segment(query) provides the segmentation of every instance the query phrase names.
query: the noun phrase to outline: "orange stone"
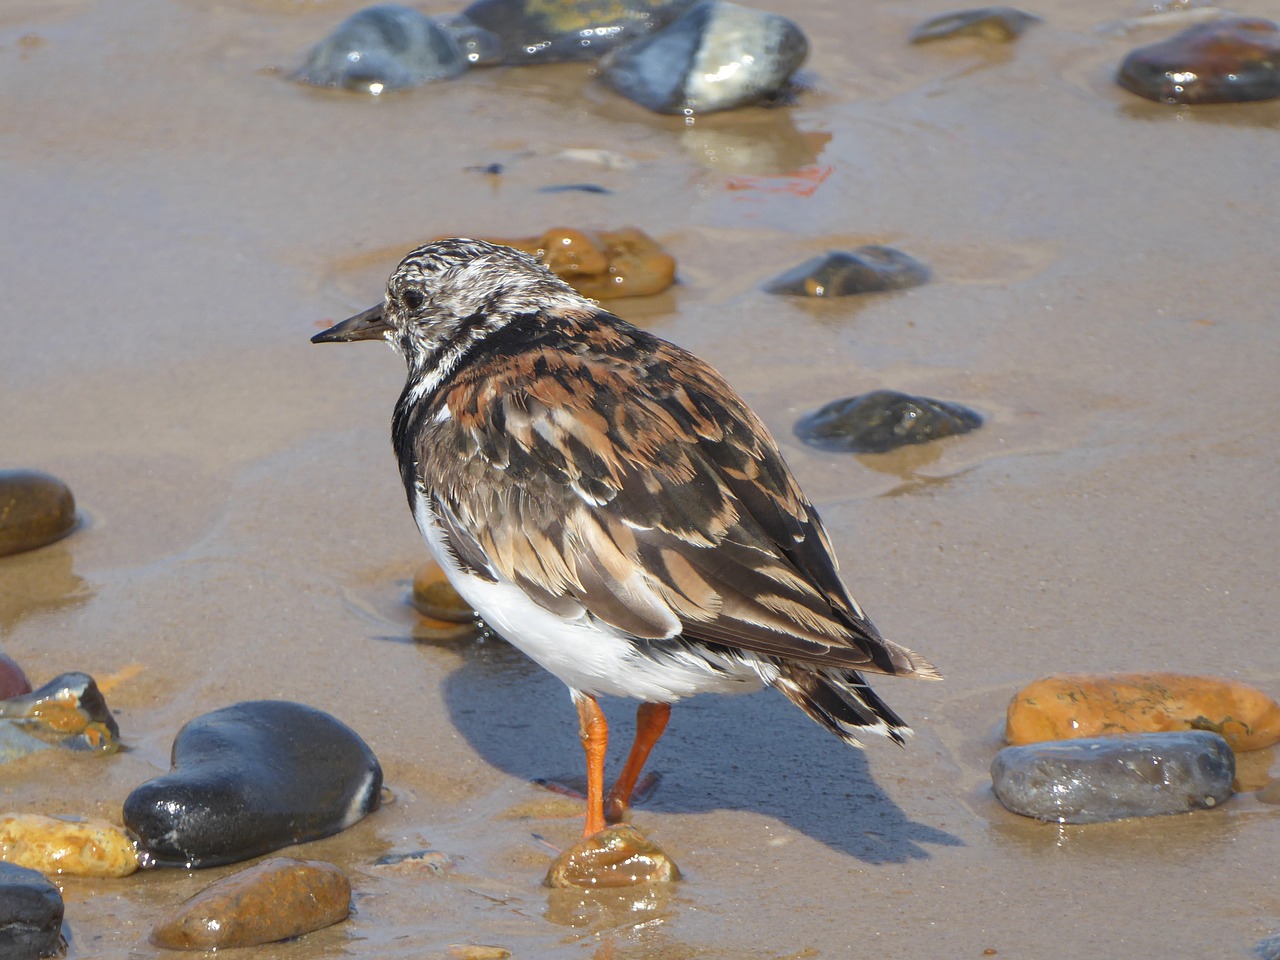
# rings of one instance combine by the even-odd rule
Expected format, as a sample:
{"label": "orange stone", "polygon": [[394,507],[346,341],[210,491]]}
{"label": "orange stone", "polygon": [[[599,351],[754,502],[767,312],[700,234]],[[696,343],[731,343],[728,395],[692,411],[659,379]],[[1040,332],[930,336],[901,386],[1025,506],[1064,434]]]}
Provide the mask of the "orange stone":
{"label": "orange stone", "polygon": [[518,239],[497,239],[490,242],[507,245],[538,256],[557,274],[584,295],[598,300],[650,295],[663,291],[675,282],[676,261],[650,237],[638,228],[626,227],[612,231],[587,231],[557,226],[537,237]]}
{"label": "orange stone", "polygon": [[630,824],[618,824],[585,838],[559,854],[552,863],[544,881],[546,886],[555,888],[610,889],[652,883],[669,883],[680,879],[680,871],[665,853]]}
{"label": "orange stone", "polygon": [[38,814],[10,814],[0,816],[0,860],[40,871],[44,874],[95,877],[123,877],[134,873],[139,867],[137,853],[132,841],[122,828],[99,819],[65,820]]}
{"label": "orange stone", "polygon": [[1222,678],[1163,673],[1103,675],[1061,674],[1039,679],[1016,694],[1007,709],[1006,738],[1011,745],[1128,733],[1158,732],[1194,729],[1214,731],[1224,737],[1233,750],[1256,750],[1280,741],[1280,705],[1258,689],[1243,683]]}

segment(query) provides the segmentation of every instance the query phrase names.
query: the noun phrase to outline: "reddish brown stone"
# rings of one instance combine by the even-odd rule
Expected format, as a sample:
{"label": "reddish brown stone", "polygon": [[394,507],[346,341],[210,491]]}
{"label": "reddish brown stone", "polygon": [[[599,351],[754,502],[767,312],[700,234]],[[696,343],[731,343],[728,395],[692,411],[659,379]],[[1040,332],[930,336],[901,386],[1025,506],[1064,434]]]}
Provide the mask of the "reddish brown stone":
{"label": "reddish brown stone", "polygon": [[0,653],[0,700],[31,692],[32,689],[29,682],[21,668],[13,659]]}
{"label": "reddish brown stone", "polygon": [[1280,96],[1280,25],[1261,18],[1229,18],[1193,26],[1169,39],[1133,50],[1122,63],[1116,79],[1119,85],[1134,93],[1152,100],[1176,104],[1200,104],[1265,100]]}

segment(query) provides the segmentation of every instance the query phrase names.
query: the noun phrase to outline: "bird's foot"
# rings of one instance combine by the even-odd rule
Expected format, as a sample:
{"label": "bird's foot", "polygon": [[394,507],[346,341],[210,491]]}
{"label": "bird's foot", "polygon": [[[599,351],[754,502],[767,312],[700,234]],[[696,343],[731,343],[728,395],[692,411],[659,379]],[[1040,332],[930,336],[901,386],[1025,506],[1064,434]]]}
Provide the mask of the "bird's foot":
{"label": "bird's foot", "polygon": [[680,878],[680,871],[667,855],[632,825],[623,824],[609,827],[583,839],[560,853],[552,863],[544,882],[549,887],[570,887],[584,889],[609,889],[643,884],[672,882]]}

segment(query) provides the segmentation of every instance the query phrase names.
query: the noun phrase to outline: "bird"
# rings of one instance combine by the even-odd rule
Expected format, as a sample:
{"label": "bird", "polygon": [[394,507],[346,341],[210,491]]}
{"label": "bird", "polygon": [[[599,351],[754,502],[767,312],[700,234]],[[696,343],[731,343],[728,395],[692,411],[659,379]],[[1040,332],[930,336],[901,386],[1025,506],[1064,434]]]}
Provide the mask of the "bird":
{"label": "bird", "polygon": [[[406,254],[389,278],[382,302],[311,337],[315,343],[385,340],[407,361],[407,378],[392,415],[392,443],[412,513],[430,551],[455,589],[487,626],[568,685],[587,765],[585,839],[624,817],[649,754],[667,727],[672,703],[696,694],[774,689],[844,742],[860,747],[859,734],[880,734],[902,745],[911,728],[868,686],[863,673],[940,678],[929,660],[882,636],[843,584],[829,537],[765,425],[718,372],[691,353],[621,319],[577,292],[533,255],[481,240],[454,238],[427,243]],[[635,738],[621,772],[607,794],[603,786],[608,724],[598,699],[604,695],[638,700]]]}

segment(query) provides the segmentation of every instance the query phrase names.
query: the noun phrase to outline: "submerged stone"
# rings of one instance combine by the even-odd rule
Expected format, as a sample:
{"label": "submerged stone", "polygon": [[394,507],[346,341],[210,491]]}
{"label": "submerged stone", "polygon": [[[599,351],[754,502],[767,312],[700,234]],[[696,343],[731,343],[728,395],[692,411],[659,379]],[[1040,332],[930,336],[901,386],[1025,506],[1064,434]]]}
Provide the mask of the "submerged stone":
{"label": "submerged stone", "polygon": [[601,79],[616,92],[655,112],[666,114],[692,114],[726,110],[778,97],[807,56],[809,44],[799,27],[781,15],[758,11],[720,0],[703,0],[665,29],[610,53],[600,62]]}
{"label": "submerged stone", "polygon": [[37,690],[0,701],[0,763],[54,746],[80,751],[114,753],[120,747],[118,726],[93,678],[83,673],[71,672],[60,675]]}
{"label": "submerged stone", "polygon": [[994,42],[1010,42],[1016,39],[1031,25],[1042,22],[1042,18],[1010,7],[998,6],[958,11],[932,17],[918,25],[911,33],[909,39],[912,44],[919,44],[959,36],[974,36]]}
{"label": "submerged stone", "polygon": [[840,296],[891,291],[921,285],[929,280],[930,272],[928,267],[901,251],[881,245],[864,245],[852,251],[831,251],[800,264],[766,284],[764,290],[772,294],[818,297]]}
{"label": "submerged stone", "polygon": [[555,62],[594,59],[620,45],[641,38],[670,23],[691,6],[693,0],[516,0],[476,0],[462,12],[467,20],[498,38],[502,62],[513,64]]}
{"label": "submerged stone", "polygon": [[1280,704],[1253,686],[1224,678],[1163,673],[1098,675],[1062,674],[1041,678],[1016,693],[1007,708],[1006,738],[1010,745],[1122,733],[1157,732],[1194,729],[1211,731],[1224,737],[1233,750],[1255,750],[1280,742]]}
{"label": "submerged stone", "polygon": [[42,472],[26,470],[0,470],[0,557],[38,548],[63,538],[75,528],[77,522],[74,498],[69,488],[61,480]]}
{"label": "submerged stone", "polygon": [[1172,104],[1197,104],[1264,100],[1280,97],[1280,25],[1266,19],[1234,17],[1195,25],[1166,40],[1135,49],[1122,62],[1117,75],[1117,83],[1131,92],[1149,99]]}
{"label": "submerged stone", "polygon": [[909,395],[889,390],[879,390],[831,402],[799,420],[795,428],[796,435],[805,442],[822,449],[858,453],[882,453],[910,444],[918,444],[971,431],[982,425],[983,419],[980,414],[960,404]]}
{"label": "submerged stone", "polygon": [[63,899],[57,887],[39,872],[0,861],[0,957],[4,960],[34,960],[62,955],[64,944],[61,932],[64,909]]}
{"label": "submerged stone", "polygon": [[537,237],[494,241],[538,256],[559,276],[586,296],[599,300],[656,294],[670,287],[675,281],[676,261],[654,240],[638,228],[625,227],[609,231],[591,231],[556,227]]}
{"label": "submerged stone", "polygon": [[461,14],[439,16],[435,22],[452,37],[468,65],[474,67],[498,65],[503,59],[501,41],[496,35],[482,28]]}
{"label": "submerged stone", "polygon": [[120,827],[100,819],[68,820],[29,813],[0,815],[0,859],[47,874],[94,877],[124,877],[136,872],[140,863],[133,842]]}
{"label": "submerged stone", "polygon": [[1012,812],[1042,820],[1069,823],[1093,823],[1136,817],[1181,813],[1216,806],[1231,797],[1235,765],[1234,755],[1223,737],[1205,730],[1170,733],[1134,734],[1006,747],[997,753],[991,767],[993,789],[1000,802]]}
{"label": "submerged stone", "polygon": [[293,844],[330,836],[358,821],[378,807],[383,773],[374,754],[357,734],[331,715],[304,705],[280,701],[252,701],[233,705],[194,719],[180,730],[172,748],[172,771],[138,786],[124,802],[124,822],[158,864],[203,867],[239,861]]}
{"label": "submerged stone", "polygon": [[477,616],[451,585],[440,565],[431,560],[418,569],[414,577],[412,588],[412,604],[419,612],[434,620],[457,624],[474,622]]}
{"label": "submerged stone", "polygon": [[419,11],[395,3],[365,8],[342,22],[331,35],[311,50],[304,65],[292,75],[292,79],[315,86],[336,87],[374,94],[421,85],[430,81],[450,78],[466,71],[469,56],[463,52],[453,34]]}
{"label": "submerged stone", "polygon": [[350,912],[351,884],[343,871],[331,863],[274,857],[213,883],[177,907],[158,923],[151,933],[152,944],[169,949],[210,950],[257,945],[297,937],[345,920]]}
{"label": "submerged stone", "polygon": [[630,824],[618,824],[583,839],[557,856],[547,873],[545,884],[550,887],[569,887],[589,889],[605,889],[651,883],[667,883],[680,879],[680,871],[665,853]]}
{"label": "submerged stone", "polygon": [[19,664],[7,655],[0,653],[0,700],[31,692],[31,686]]}

